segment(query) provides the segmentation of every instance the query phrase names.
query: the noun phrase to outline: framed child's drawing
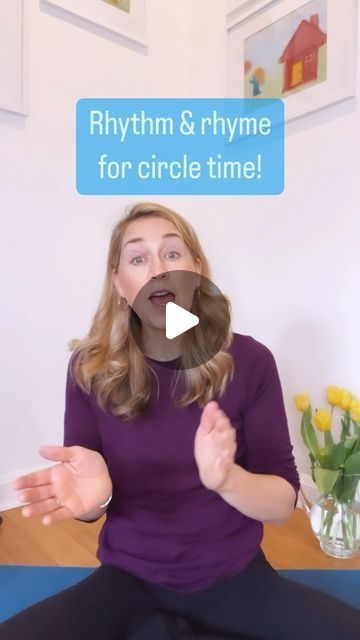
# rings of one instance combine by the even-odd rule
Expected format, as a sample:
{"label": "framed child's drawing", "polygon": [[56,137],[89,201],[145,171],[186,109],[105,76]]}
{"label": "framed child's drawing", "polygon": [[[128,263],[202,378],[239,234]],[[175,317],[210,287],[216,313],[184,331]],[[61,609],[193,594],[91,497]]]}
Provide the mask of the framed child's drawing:
{"label": "framed child's drawing", "polygon": [[42,0],[41,4],[44,8],[53,7],[63,12],[68,17],[74,16],[88,22],[99,26],[107,32],[115,34],[119,36],[123,44],[135,44],[147,49],[146,8],[147,0]]}
{"label": "framed child's drawing", "polygon": [[227,35],[227,93],[228,97],[253,98],[280,98],[284,100],[286,120],[291,120],[334,103],[356,96],[356,43],[357,39],[356,20],[357,0],[346,0],[346,8],[337,0],[254,0],[228,14]]}

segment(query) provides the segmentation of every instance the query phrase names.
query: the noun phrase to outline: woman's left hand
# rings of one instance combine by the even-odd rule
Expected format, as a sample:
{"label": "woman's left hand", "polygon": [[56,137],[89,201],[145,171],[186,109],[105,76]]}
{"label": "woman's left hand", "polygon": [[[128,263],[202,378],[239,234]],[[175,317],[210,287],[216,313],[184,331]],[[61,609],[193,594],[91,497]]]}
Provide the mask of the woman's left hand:
{"label": "woman's left hand", "polygon": [[205,487],[211,490],[219,491],[225,482],[230,472],[234,465],[234,460],[237,446],[235,429],[226,415],[220,408],[217,402],[211,401],[204,408],[201,417],[200,423],[195,436],[194,445],[194,454],[197,464],[201,481]]}

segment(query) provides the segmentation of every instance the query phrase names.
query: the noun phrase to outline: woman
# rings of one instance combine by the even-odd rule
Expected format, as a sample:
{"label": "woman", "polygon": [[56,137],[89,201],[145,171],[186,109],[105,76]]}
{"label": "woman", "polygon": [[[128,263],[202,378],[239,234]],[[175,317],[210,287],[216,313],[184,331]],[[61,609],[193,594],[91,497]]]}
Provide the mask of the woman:
{"label": "woman", "polygon": [[[192,293],[192,311],[203,307],[209,318],[202,329],[204,343],[210,343],[217,330],[216,298],[205,288],[210,269],[194,231],[182,217],[160,204],[137,203],[113,229],[103,292],[88,335],[82,340],[73,342],[67,377],[64,446],[43,446],[42,456],[61,464],[16,479],[15,488],[21,490],[20,498],[28,503],[23,515],[41,515],[45,525],[71,518],[95,522],[107,509],[107,519],[101,531],[97,556],[101,564],[87,579],[11,617],[0,628],[0,639],[145,639],[225,637],[301,640],[305,637],[335,639],[341,633],[349,640],[358,638],[360,611],[324,593],[280,577],[267,561],[261,549],[264,521],[284,523],[295,508],[300,484],[292,451],[280,382],[274,357],[268,348],[250,336],[229,332],[221,350],[198,367],[184,367],[191,350],[191,330],[170,341],[166,338],[164,309],[171,295],[166,285],[173,272],[194,273],[199,285]],[[152,312],[137,315],[132,308],[149,282],[161,300],[149,300],[146,308]]]}

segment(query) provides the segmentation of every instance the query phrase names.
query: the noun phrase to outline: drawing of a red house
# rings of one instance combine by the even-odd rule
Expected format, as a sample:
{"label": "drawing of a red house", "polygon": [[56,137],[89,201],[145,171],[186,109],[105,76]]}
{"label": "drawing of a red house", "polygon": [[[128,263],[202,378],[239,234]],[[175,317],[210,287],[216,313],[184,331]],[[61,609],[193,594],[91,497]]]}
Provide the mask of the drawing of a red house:
{"label": "drawing of a red house", "polygon": [[284,79],[282,92],[284,93],[312,81],[316,81],[318,77],[319,48],[327,42],[327,35],[319,28],[319,14],[311,16],[310,21],[306,20],[302,20],[283,52],[279,60],[280,63],[284,63]]}

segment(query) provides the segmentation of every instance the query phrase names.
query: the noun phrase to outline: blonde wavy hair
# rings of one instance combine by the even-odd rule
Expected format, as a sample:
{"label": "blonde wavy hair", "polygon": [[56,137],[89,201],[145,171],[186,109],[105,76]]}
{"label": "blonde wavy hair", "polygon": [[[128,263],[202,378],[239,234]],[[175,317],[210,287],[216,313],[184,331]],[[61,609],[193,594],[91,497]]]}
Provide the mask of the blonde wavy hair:
{"label": "blonde wavy hair", "polygon": [[[130,223],[143,217],[156,216],[171,222],[180,233],[194,260],[201,258],[203,276],[193,309],[196,315],[196,305],[200,305],[203,321],[201,331],[185,333],[182,345],[181,370],[176,372],[178,377],[183,374],[185,382],[185,392],[175,400],[177,405],[185,407],[196,401],[202,408],[217,392],[220,396],[233,376],[234,366],[232,355],[226,351],[232,341],[232,332],[230,328],[224,343],[214,357],[194,368],[194,354],[201,354],[204,347],[216,339],[217,331],[224,321],[224,305],[219,305],[216,295],[210,285],[210,268],[195,232],[189,223],[176,212],[158,203],[145,202],[132,205],[126,209],[126,216],[115,225],[112,232],[107,261],[107,265],[101,297],[88,334],[82,339],[72,339],[67,346],[73,352],[71,372],[78,385],[88,393],[93,389],[99,406],[126,421],[131,421],[143,415],[149,403],[153,385],[152,372],[134,336],[140,329],[139,319],[130,307],[124,308],[118,304],[118,294],[112,279],[112,272],[117,272],[124,233]],[[230,302],[225,296],[226,312],[230,315]],[[174,374],[169,368],[169,374]]]}

